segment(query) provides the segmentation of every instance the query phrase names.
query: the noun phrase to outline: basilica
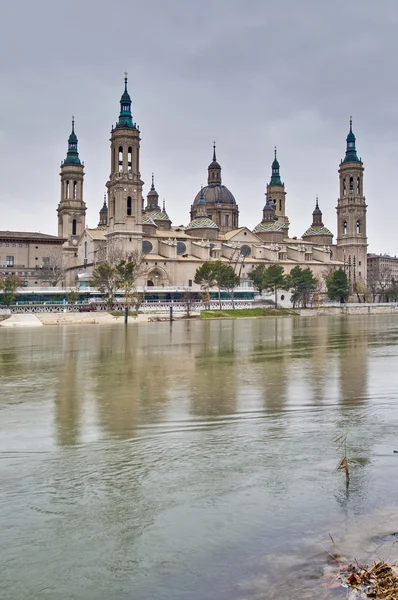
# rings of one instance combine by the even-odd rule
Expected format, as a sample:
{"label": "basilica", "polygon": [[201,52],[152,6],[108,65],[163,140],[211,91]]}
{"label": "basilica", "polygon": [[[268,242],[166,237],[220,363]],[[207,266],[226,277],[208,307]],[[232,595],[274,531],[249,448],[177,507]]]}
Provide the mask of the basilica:
{"label": "basilica", "polygon": [[144,287],[157,286],[168,287],[195,288],[194,280],[196,269],[205,261],[222,260],[234,265],[242,286],[246,285],[250,271],[260,263],[280,263],[287,274],[296,265],[310,268],[321,283],[325,270],[344,267],[351,281],[366,281],[367,249],[366,220],[366,204],[363,192],[363,164],[356,152],[356,139],[350,122],[345,155],[339,166],[340,193],[337,202],[337,237],[335,242],[332,233],[323,222],[322,213],[317,200],[306,230],[300,239],[290,237],[285,185],[281,178],[280,167],[275,148],[270,179],[265,192],[265,204],[259,197],[259,223],[252,229],[240,223],[238,203],[232,192],[223,183],[222,170],[214,144],[212,159],[208,167],[207,185],[198,191],[189,210],[189,223],[185,226],[174,226],[164,206],[160,202],[153,175],[150,188],[145,200],[140,172],[140,149],[141,133],[133,119],[126,75],[118,120],[111,131],[110,148],[110,175],[106,185],[107,190],[96,228],[85,228],[86,204],[83,197],[84,166],[79,157],[78,142],[73,121],[66,158],[61,165],[61,200],[58,206],[58,238],[63,240],[62,251],[68,266],[67,283],[88,280],[93,270],[112,248],[118,248],[126,256],[139,252],[143,254],[146,272],[139,284]]}

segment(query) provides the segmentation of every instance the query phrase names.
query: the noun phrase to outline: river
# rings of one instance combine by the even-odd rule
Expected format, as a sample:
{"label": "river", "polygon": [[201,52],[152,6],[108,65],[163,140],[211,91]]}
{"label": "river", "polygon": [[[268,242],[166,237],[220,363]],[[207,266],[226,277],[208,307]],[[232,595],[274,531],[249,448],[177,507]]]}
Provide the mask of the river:
{"label": "river", "polygon": [[[367,560],[381,553],[387,558],[398,552],[389,535],[398,531],[397,491],[398,443],[398,318],[392,315],[199,321],[121,325],[45,327],[38,329],[0,329],[0,598],[7,600],[237,600],[323,597],[322,576],[328,563],[329,532],[344,553]],[[335,470],[342,455],[335,438],[346,434],[352,481],[347,489],[343,472]]]}

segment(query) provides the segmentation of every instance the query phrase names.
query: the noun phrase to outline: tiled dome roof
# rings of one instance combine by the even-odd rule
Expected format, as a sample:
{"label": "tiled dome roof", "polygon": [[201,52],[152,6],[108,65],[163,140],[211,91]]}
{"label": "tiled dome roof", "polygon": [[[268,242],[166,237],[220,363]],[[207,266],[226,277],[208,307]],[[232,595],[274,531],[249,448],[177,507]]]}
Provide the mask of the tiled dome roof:
{"label": "tiled dome roof", "polygon": [[152,225],[156,227],[158,227],[157,226],[152,217],[148,214],[147,213],[143,213],[142,216],[142,222],[143,224]]}
{"label": "tiled dome roof", "polygon": [[322,226],[316,227],[312,226],[306,230],[302,237],[305,238],[303,237],[318,235],[322,236],[327,235],[333,236],[333,235],[326,227]]}
{"label": "tiled dome roof", "polygon": [[170,221],[170,219],[166,212],[164,212],[159,210],[157,211],[147,211],[145,214],[150,217],[153,221]]}
{"label": "tiled dome roof", "polygon": [[186,228],[186,230],[195,229],[201,229],[205,228],[210,229],[218,229],[218,227],[215,222],[210,219],[207,217],[196,217]]}
{"label": "tiled dome roof", "polygon": [[289,225],[288,223],[282,223],[278,221],[273,221],[275,222],[262,222],[257,225],[252,232],[257,233],[262,232],[277,231],[275,232],[286,230],[288,229]]}

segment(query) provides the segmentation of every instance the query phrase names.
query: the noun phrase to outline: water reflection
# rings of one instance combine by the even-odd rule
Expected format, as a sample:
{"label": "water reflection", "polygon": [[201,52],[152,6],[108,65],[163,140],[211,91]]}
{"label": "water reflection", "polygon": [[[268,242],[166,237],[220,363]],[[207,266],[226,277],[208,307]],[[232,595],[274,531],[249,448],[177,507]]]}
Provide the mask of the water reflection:
{"label": "water reflection", "polygon": [[[112,597],[136,599],[148,598],[197,600],[234,598],[262,596],[272,598],[273,577],[284,577],[276,564],[306,564],[302,572],[315,575],[319,566],[318,539],[347,519],[385,505],[395,496],[392,455],[386,451],[396,443],[391,422],[398,416],[395,401],[398,328],[393,317],[351,318],[275,319],[166,323],[138,326],[44,328],[34,332],[0,331],[0,475],[2,479],[0,518],[8,526],[0,545],[5,567],[0,589],[5,597],[43,599],[43,580],[58,582],[47,591],[54,600],[77,595],[83,600]],[[340,456],[333,439],[346,432],[352,468],[350,486],[346,488],[343,474],[334,472]],[[267,576],[269,596],[263,591]]]}

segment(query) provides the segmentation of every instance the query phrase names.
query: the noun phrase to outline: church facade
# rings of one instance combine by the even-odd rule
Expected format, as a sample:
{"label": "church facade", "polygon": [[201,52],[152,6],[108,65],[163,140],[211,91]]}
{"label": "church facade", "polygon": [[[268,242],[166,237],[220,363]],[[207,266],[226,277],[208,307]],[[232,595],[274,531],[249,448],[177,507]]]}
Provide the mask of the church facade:
{"label": "church facade", "polygon": [[289,237],[289,220],[286,209],[286,189],[281,177],[276,148],[271,169],[271,177],[265,193],[265,204],[259,216],[259,222],[253,230],[239,223],[238,203],[230,190],[223,183],[221,166],[217,159],[215,144],[208,170],[207,185],[196,194],[190,208],[189,223],[185,226],[174,226],[166,210],[165,203],[161,206],[153,175],[150,189],[144,199],[140,167],[140,131],[133,119],[126,77],[124,91],[121,97],[119,119],[111,131],[110,146],[110,174],[106,186],[107,190],[96,228],[85,228],[86,205],[83,198],[84,167],[78,154],[78,143],[73,121],[66,159],[61,164],[61,200],[58,206],[58,236],[64,238],[63,252],[68,262],[68,283],[87,280],[95,267],[116,249],[126,256],[143,252],[146,273],[138,283],[144,288],[155,286],[189,288],[195,288],[194,280],[196,269],[205,261],[220,260],[233,264],[244,286],[251,270],[260,263],[280,263],[287,274],[294,266],[310,267],[321,284],[325,271],[341,267],[345,269],[352,283],[356,281],[366,282],[367,248],[366,223],[366,202],[363,193],[363,163],[357,156],[356,143],[351,120],[345,157],[339,165],[340,195],[337,201],[337,239],[334,244],[332,233],[324,224],[317,198],[309,226],[300,239]]}

